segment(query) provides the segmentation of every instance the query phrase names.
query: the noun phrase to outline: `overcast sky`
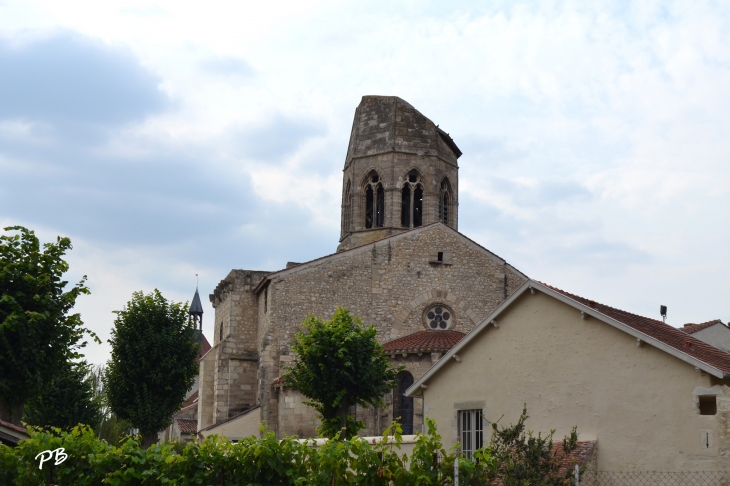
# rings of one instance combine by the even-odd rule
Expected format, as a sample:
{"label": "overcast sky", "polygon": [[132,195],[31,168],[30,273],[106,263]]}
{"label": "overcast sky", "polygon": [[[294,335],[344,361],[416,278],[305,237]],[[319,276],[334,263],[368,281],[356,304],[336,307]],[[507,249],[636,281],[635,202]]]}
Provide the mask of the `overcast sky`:
{"label": "overcast sky", "polygon": [[[198,272],[207,334],[210,338],[213,310],[206,297],[231,268],[278,270],[289,261],[304,261],[334,252],[339,240],[341,174],[354,111],[363,94],[398,95],[450,133],[465,155],[460,158],[460,230],[533,278],[624,310],[659,318],[659,304],[667,305],[672,326],[730,316],[730,2],[481,2],[347,1],[244,2],[0,0],[0,224],[32,227],[45,242],[62,235],[72,238],[71,280],[87,275],[92,294],[77,301],[85,323],[107,341],[115,315],[136,290],[158,289],[173,300],[191,300]],[[86,349],[91,363],[108,360],[107,343]]]}

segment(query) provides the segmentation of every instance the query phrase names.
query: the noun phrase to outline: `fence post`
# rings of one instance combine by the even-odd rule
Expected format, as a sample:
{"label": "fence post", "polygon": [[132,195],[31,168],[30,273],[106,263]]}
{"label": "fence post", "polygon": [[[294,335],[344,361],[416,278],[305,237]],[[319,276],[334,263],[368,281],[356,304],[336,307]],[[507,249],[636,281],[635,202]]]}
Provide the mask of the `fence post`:
{"label": "fence post", "polygon": [[459,486],[459,468],[458,451],[455,455],[454,470],[454,486]]}
{"label": "fence post", "polygon": [[574,476],[575,478],[575,486],[579,486],[580,482],[580,474],[579,467],[576,463],[575,468]]}

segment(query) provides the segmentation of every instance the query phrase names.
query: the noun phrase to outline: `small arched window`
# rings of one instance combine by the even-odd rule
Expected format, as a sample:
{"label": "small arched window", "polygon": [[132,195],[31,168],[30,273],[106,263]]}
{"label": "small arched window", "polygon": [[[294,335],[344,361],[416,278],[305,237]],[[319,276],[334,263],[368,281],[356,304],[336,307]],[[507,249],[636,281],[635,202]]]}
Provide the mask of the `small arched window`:
{"label": "small arched window", "polygon": [[384,227],[385,206],[384,195],[384,188],[377,173],[372,173],[368,178],[365,189],[365,228]]}
{"label": "small arched window", "polygon": [[414,381],[413,375],[407,371],[400,371],[397,376],[397,381],[398,385],[396,389],[396,395],[394,398],[394,420],[399,422],[402,427],[404,436],[413,434],[414,401],[412,397],[405,396],[405,392],[409,387],[413,385]]}
{"label": "small arched window", "polygon": [[441,183],[439,199],[439,220],[445,224],[449,225],[451,199],[450,198],[450,192],[449,183],[446,177]]}
{"label": "small arched window", "polygon": [[402,188],[401,201],[401,226],[405,228],[413,228],[422,226],[423,189],[420,176],[417,171],[413,170],[408,174],[407,179]]}

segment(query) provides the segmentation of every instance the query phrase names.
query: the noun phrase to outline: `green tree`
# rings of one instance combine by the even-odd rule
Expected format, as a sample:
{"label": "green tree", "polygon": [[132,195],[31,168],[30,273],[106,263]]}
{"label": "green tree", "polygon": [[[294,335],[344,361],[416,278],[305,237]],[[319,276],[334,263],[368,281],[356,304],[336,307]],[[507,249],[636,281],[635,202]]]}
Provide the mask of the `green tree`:
{"label": "green tree", "polygon": [[96,335],[84,327],[79,314],[69,314],[79,296],[89,293],[84,276],[80,282],[69,288],[63,277],[70,267],[62,257],[72,248],[70,239],[58,237],[56,242],[41,245],[34,232],[20,226],[5,227],[4,231],[18,231],[13,235],[0,235],[0,420],[20,424],[25,402],[48,387],[54,376],[52,370],[62,367],[67,361],[80,358],[79,350],[87,344],[81,340],[86,332],[99,342]]}
{"label": "green tree", "polygon": [[30,398],[25,407],[24,421],[29,424],[44,427],[56,427],[68,430],[79,424],[84,424],[97,427],[101,419],[100,400],[94,394],[93,383],[89,375],[90,367],[86,362],[73,362],[67,361],[63,366],[55,371],[53,379],[46,390],[38,396]]}
{"label": "green tree", "polygon": [[111,339],[112,353],[103,381],[110,407],[116,416],[133,424],[143,436],[144,445],[148,446],[156,441],[156,433],[172,423],[172,414],[180,408],[198,373],[196,359],[198,348],[195,325],[188,318],[186,304],[167,301],[156,288],[153,293],[135,292],[123,310],[117,312]]}
{"label": "green tree", "polygon": [[103,365],[97,365],[90,370],[89,379],[92,385],[94,396],[100,405],[100,422],[94,431],[99,439],[105,440],[112,445],[120,445],[125,438],[129,436],[133,425],[128,421],[120,419],[112,412],[103,382],[107,368]]}
{"label": "green tree", "polygon": [[376,339],[376,329],[372,326],[365,328],[359,318],[352,316],[348,310],[338,307],[331,320],[325,321],[310,315],[303,323],[303,332],[296,334],[291,348],[297,355],[292,367],[284,377],[285,384],[310,399],[307,403],[319,413],[322,424],[317,432],[327,437],[333,437],[341,431],[340,440],[354,436],[364,425],[349,415],[350,407],[357,404],[363,406],[383,407],[382,397],[396,386],[396,375],[399,370],[391,368],[389,359]]}

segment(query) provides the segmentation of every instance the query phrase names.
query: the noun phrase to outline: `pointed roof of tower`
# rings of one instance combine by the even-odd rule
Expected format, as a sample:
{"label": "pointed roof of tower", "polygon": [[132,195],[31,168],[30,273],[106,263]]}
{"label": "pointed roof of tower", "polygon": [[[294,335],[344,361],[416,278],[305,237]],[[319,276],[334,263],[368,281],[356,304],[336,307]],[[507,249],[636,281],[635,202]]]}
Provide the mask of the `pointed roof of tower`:
{"label": "pointed roof of tower", "polygon": [[191,304],[189,310],[189,314],[197,314],[202,315],[204,313],[199,294],[197,287]]}

